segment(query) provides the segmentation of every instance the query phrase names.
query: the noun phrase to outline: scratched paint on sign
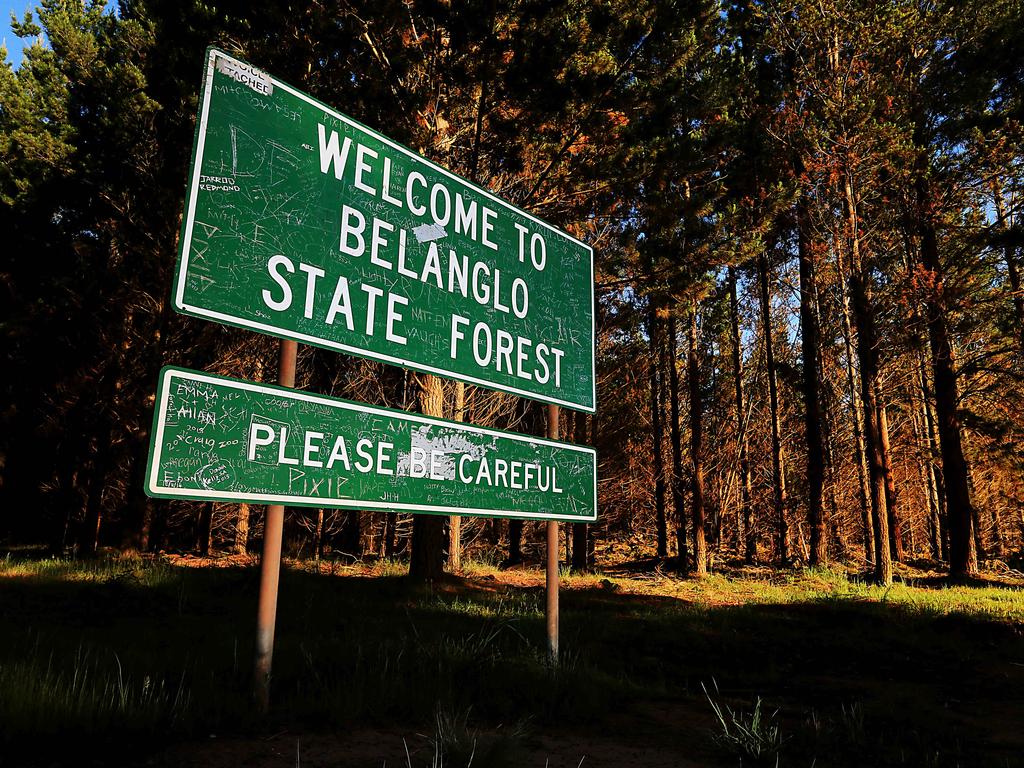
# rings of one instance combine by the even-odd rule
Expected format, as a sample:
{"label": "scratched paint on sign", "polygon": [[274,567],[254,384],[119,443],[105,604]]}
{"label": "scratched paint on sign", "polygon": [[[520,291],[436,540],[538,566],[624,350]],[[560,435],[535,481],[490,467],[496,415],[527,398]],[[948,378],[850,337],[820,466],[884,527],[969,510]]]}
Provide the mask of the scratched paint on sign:
{"label": "scratched paint on sign", "polygon": [[208,50],[173,297],[178,312],[445,376],[592,413],[595,407],[593,253],[587,245],[256,68],[212,48]]}
{"label": "scratched paint on sign", "polygon": [[151,496],[200,500],[233,501],[551,520],[590,521],[596,520],[596,457],[592,449],[271,386],[224,378],[178,368],[164,368],[159,381],[146,488]]}

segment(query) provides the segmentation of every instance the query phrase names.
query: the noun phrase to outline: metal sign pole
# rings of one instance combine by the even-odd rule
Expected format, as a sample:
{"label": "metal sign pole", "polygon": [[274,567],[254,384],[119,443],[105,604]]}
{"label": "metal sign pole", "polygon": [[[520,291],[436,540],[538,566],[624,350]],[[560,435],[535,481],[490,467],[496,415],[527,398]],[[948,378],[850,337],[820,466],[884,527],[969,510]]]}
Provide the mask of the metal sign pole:
{"label": "metal sign pole", "polygon": [[[267,713],[269,706],[269,690],[272,662],[280,570],[284,517],[284,505],[268,505],[266,510],[258,603],[254,679],[254,693],[260,712]],[[282,386],[294,388],[297,353],[297,341],[281,340],[279,354],[278,383]]]}
{"label": "metal sign pole", "polygon": [[[552,666],[557,665],[559,652],[559,531],[557,521],[548,520],[546,530],[547,537],[546,546],[546,626],[548,659]],[[547,437],[555,440],[559,439],[559,429],[560,411],[559,406],[550,404],[546,407],[548,411],[547,428]]]}

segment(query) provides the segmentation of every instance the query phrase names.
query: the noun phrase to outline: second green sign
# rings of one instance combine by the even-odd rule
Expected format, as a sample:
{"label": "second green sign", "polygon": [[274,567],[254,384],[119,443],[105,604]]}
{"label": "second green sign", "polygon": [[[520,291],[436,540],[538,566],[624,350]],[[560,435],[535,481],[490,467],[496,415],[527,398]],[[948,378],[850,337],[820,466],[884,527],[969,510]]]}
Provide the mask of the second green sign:
{"label": "second green sign", "polygon": [[274,386],[244,382],[176,368],[164,368],[159,382],[146,487],[151,497],[265,503],[584,522],[596,520],[596,455],[593,449],[336,399]]}

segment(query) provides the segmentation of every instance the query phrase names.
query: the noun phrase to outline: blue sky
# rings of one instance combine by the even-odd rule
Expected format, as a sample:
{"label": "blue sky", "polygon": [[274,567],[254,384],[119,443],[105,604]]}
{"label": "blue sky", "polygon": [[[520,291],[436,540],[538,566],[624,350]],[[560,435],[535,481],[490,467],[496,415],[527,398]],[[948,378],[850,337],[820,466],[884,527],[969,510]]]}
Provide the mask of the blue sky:
{"label": "blue sky", "polygon": [[[10,23],[12,12],[19,21],[23,18],[26,11],[37,7],[39,0],[0,0],[0,40],[8,50],[7,59],[15,68],[19,67],[22,59],[22,50],[25,45],[31,45],[32,40],[23,40],[13,34]],[[109,11],[116,5],[115,0],[107,0],[105,8]]]}
{"label": "blue sky", "polygon": [[0,0],[0,37],[8,51],[7,59],[17,68],[20,64],[22,56],[21,51],[24,44],[32,41],[24,41],[13,34],[10,25],[10,18],[12,13],[20,20],[24,15],[25,11],[35,6],[34,0]]}

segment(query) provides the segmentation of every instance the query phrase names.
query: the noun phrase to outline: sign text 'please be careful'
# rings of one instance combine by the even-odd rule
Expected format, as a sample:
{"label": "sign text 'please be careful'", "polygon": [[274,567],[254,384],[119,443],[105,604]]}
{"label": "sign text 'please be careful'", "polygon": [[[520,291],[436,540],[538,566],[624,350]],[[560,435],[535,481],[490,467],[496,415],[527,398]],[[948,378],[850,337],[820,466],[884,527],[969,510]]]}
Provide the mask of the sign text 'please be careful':
{"label": "sign text 'please be careful'", "polygon": [[582,522],[596,520],[596,455],[593,449],[341,400],[269,385],[250,383],[177,368],[164,368],[158,388],[146,488],[150,496],[198,500],[241,501],[323,507],[346,507],[422,513],[473,515]]}

